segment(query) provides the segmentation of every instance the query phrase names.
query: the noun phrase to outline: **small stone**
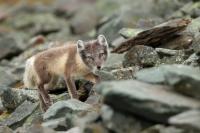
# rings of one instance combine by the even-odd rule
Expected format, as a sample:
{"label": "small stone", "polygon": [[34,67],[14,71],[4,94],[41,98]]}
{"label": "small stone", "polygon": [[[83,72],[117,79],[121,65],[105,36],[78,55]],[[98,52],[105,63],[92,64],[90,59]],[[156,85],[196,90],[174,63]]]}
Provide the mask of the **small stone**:
{"label": "small stone", "polygon": [[139,67],[135,66],[137,67],[132,67],[117,69],[113,70],[110,72],[114,75],[115,79],[119,80],[123,80],[132,79],[134,78],[134,74],[139,70]]}
{"label": "small stone", "polygon": [[159,124],[146,129],[140,133],[186,133],[185,130],[171,126],[165,127],[167,126],[162,125],[159,125]]}
{"label": "small stone", "polygon": [[185,112],[184,112],[177,115],[173,116],[169,119],[169,123],[178,127],[180,127],[186,129],[190,131],[196,132],[200,132],[200,110],[190,110]]}
{"label": "small stone", "polygon": [[171,56],[175,55],[180,51],[176,50],[168,49],[162,48],[156,48],[155,51],[162,56]]}
{"label": "small stone", "polygon": [[124,67],[128,67],[138,65],[144,67],[154,66],[160,59],[157,53],[154,49],[154,48],[146,46],[140,45],[136,46],[135,46],[132,48],[125,54],[123,63]]}
{"label": "small stone", "polygon": [[75,113],[84,111],[88,111],[91,106],[88,104],[82,102],[75,99],[69,99],[71,100],[63,101],[59,101],[53,104],[45,113],[43,117],[44,120],[48,120],[62,117],[66,115],[68,113]]}
{"label": "small stone", "polygon": [[123,36],[125,38],[130,38],[134,37],[139,33],[144,30],[140,29],[136,29],[126,28],[122,28],[119,32],[121,36]]}

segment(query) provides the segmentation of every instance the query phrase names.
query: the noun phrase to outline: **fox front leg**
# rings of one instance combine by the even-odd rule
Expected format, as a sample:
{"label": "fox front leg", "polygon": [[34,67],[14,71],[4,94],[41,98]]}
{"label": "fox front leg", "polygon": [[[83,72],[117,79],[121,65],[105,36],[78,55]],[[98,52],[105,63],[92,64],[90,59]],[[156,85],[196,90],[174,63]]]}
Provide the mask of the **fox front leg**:
{"label": "fox front leg", "polygon": [[76,88],[75,83],[73,78],[69,76],[65,76],[65,80],[68,90],[70,97],[73,98],[78,99],[78,96]]}

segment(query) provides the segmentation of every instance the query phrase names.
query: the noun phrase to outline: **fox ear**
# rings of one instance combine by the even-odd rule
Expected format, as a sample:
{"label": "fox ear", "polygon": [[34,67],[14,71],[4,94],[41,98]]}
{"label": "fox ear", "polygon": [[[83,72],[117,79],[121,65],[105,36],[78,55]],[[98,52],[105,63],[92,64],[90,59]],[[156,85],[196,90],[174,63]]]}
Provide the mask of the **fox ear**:
{"label": "fox ear", "polygon": [[84,42],[82,40],[78,40],[77,43],[77,49],[80,50],[84,50],[85,46],[84,47]]}
{"label": "fox ear", "polygon": [[107,41],[104,35],[99,35],[97,39],[100,44],[103,45],[107,46],[107,44],[108,46]]}

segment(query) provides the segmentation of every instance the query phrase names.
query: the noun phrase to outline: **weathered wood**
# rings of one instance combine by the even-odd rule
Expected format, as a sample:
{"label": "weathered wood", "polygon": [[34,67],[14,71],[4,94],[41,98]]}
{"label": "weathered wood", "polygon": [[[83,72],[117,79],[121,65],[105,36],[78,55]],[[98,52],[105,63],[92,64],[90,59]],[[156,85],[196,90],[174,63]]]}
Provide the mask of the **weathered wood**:
{"label": "weathered wood", "polygon": [[138,34],[138,35],[132,38],[128,39],[120,45],[111,51],[113,53],[122,53],[128,51],[132,46],[137,45],[146,45],[154,47],[158,47],[160,45],[164,42],[166,42],[172,39],[177,37],[179,33],[181,33],[187,26],[191,21],[188,19],[174,19],[176,20],[171,20],[167,22],[163,23],[148,30],[143,31],[139,33]]}

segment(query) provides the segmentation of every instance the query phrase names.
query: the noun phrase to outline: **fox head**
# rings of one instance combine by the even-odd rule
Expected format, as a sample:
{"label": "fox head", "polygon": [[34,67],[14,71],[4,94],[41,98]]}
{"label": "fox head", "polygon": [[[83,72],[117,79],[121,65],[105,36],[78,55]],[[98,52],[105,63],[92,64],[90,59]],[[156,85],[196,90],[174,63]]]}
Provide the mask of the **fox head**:
{"label": "fox head", "polygon": [[95,69],[96,69],[100,70],[102,67],[107,58],[108,54],[108,44],[106,39],[104,35],[99,35],[96,40],[85,42],[81,40],[78,40],[77,43],[77,47],[79,54],[81,57],[84,63],[90,68],[94,70]]}

